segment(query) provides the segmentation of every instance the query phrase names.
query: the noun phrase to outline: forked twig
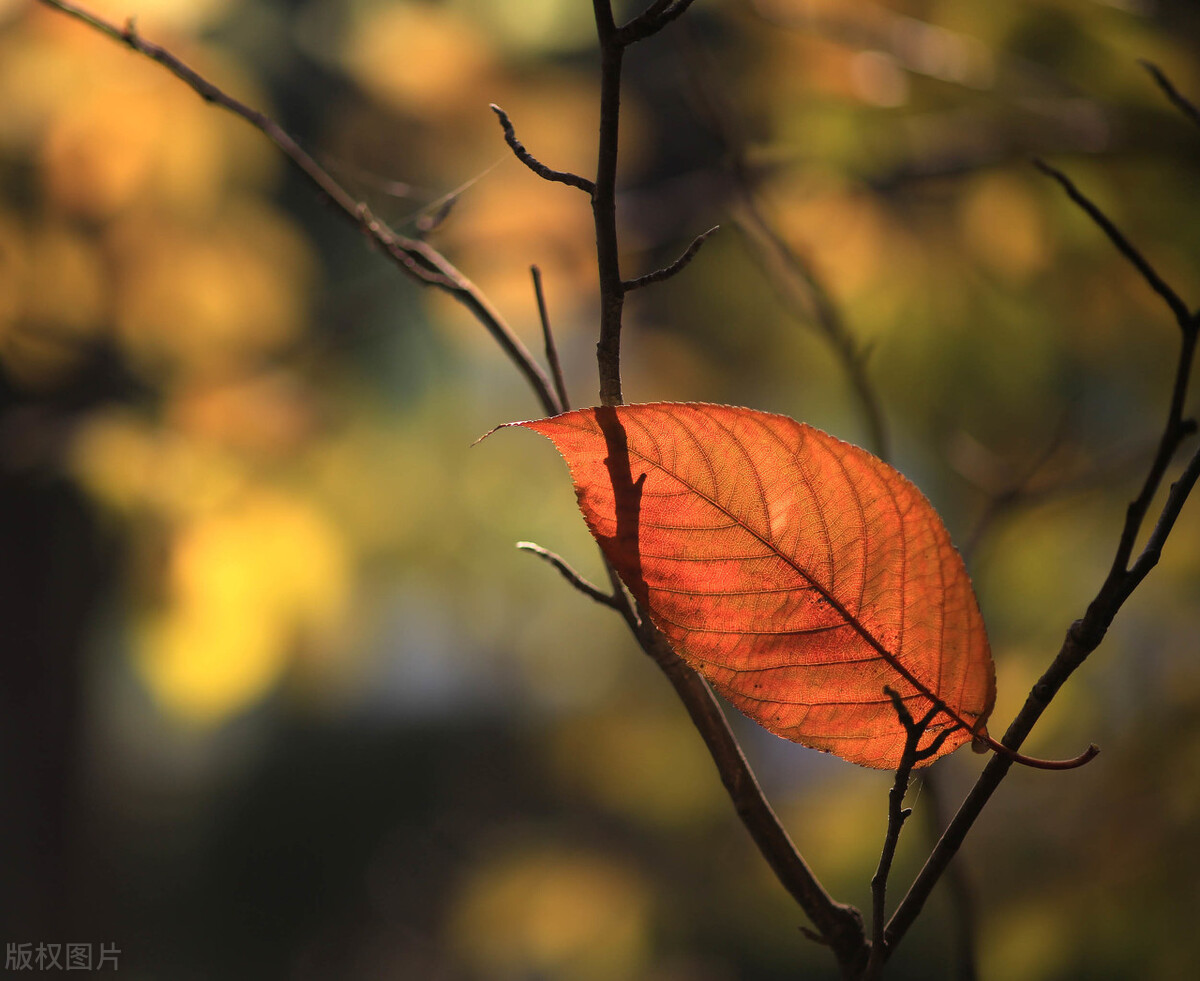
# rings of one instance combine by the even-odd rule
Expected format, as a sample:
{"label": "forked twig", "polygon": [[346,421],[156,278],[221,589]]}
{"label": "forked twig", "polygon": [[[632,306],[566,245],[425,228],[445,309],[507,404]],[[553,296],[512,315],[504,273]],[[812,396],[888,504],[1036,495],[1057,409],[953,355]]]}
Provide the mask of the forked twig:
{"label": "forked twig", "polygon": [[935,755],[953,729],[943,729],[926,747],[920,748],[920,741],[941,709],[934,704],[919,721],[915,721],[899,693],[887,685],[883,690],[889,697],[899,720],[906,733],[905,745],[889,794],[888,823],[883,847],[877,869],[871,881],[872,903],[872,941],[870,955],[863,975],[864,981],[873,981],[880,976],[887,957],[885,933],[886,893],[888,880],[902,828],[912,811],[903,806],[912,771],[916,764]]}
{"label": "forked twig", "polygon": [[523,541],[516,543],[516,548],[534,554],[551,564],[576,589],[596,602],[622,612],[623,604],[613,595],[605,593],[580,574],[559,555],[533,542]]}
{"label": "forked twig", "polygon": [[[1057,655],[1030,692],[1022,708],[1001,741],[1013,750],[1018,749],[1064,683],[1099,645],[1120,608],[1155,565],[1186,500],[1200,477],[1200,448],[1195,451],[1178,479],[1173,483],[1147,541],[1137,559],[1130,565],[1133,549],[1159,487],[1182,442],[1196,427],[1181,416],[1194,362],[1200,324],[1200,314],[1192,313],[1174,290],[1168,286],[1102,211],[1083,195],[1065,175],[1043,164],[1038,166],[1057,180],[1074,202],[1084,210],[1167,303],[1182,331],[1181,344],[1167,418],[1157,452],[1148,470],[1141,492],[1129,505],[1112,566],[1083,616],[1071,624]],[[893,948],[916,919],[932,890],[983,809],[1012,766],[1011,760],[997,754],[990,760],[952,820],[885,929],[885,943]]]}

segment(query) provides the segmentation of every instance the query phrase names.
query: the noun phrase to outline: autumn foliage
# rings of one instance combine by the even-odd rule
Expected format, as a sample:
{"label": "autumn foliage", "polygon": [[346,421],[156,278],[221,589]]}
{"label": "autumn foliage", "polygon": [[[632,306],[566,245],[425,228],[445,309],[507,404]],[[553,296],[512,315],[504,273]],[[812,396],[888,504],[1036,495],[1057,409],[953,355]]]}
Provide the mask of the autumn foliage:
{"label": "autumn foliage", "polygon": [[676,652],[749,717],[780,736],[866,766],[894,769],[900,764],[907,735],[886,689],[897,691],[915,718],[940,708],[927,730],[929,742],[949,728],[932,760],[982,733],[995,699],[994,670],[982,618],[963,562],[932,505],[906,477],[866,451],[783,416],[719,405],[660,403],[580,410],[522,425],[552,439],[569,464],[583,515],[606,556]]}

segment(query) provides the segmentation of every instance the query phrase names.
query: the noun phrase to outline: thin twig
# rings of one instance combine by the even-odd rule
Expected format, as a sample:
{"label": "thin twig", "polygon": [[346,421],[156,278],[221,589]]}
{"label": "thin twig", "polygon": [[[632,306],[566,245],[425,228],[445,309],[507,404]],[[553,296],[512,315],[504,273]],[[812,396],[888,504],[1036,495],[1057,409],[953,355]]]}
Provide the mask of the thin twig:
{"label": "thin twig", "polygon": [[758,187],[759,179],[748,159],[749,140],[738,125],[738,117],[718,90],[707,82],[712,75],[709,66],[700,63],[700,47],[694,43],[681,47],[691,88],[698,111],[725,150],[725,157],[735,194],[732,209],[736,226],[753,252],[763,274],[789,314],[803,324],[811,325],[829,344],[847,376],[861,410],[867,428],[869,447],[883,460],[890,456],[890,441],[880,401],[866,370],[867,354],[852,334],[819,274],[805,256],[789,246],[763,213]]}
{"label": "thin twig", "polygon": [[630,291],[667,280],[681,271],[689,264],[709,237],[719,230],[719,226],[714,226],[696,237],[684,252],[677,259],[667,266],[632,280],[626,280],[623,284],[626,291]]}
{"label": "thin twig", "polygon": [[229,95],[164,48],[140,38],[132,22],[122,28],[66,0],[39,0],[42,4],[67,14],[163,66],[195,91],[201,98],[238,116],[263,133],[343,214],[352,221],[408,275],[424,284],[438,287],[464,305],[496,340],[533,389],[544,409],[554,415],[559,409],[549,379],[505,321],[478,288],[443,255],[425,242],[399,235],[375,218],[365,204],[356,200],[284,130],[270,118]]}
{"label": "thin twig", "polygon": [[572,586],[596,602],[614,609],[620,610],[621,605],[614,596],[602,591],[570,566],[561,556],[532,542],[522,541],[515,544],[518,549],[532,553],[553,565]]}
{"label": "thin twig", "polygon": [[1200,126],[1200,109],[1192,102],[1181,94],[1170,80],[1158,66],[1147,60],[1143,60],[1139,63],[1147,70],[1172,104],[1184,114],[1195,125]]}
{"label": "thin twig", "polygon": [[514,128],[507,114],[496,103],[489,106],[497,116],[501,124],[506,142],[519,160],[538,176],[548,181],[563,183],[577,188],[591,195],[594,190],[594,185],[590,180],[570,172],[554,170],[536,159],[516,137]]}
{"label": "thin twig", "polygon": [[[945,875],[945,887],[948,891],[948,910],[951,926],[947,932],[951,935],[951,981],[977,981],[975,896],[969,877],[961,856],[949,864]],[[926,820],[927,840],[936,843],[945,829],[947,822],[945,812],[942,779],[943,773],[931,767],[922,773],[920,788],[923,809]]]}
{"label": "thin twig", "polygon": [[[1120,608],[1157,563],[1167,539],[1200,474],[1200,450],[1195,451],[1179,478],[1173,483],[1143,550],[1131,566],[1128,562],[1151,503],[1181,443],[1196,428],[1182,414],[1200,330],[1200,316],[1189,314],[1182,300],[1164,283],[1165,292],[1155,289],[1168,300],[1183,333],[1168,415],[1159,447],[1138,497],[1129,505],[1112,566],[1083,617],[1071,624],[1057,655],[1030,692],[1022,708],[1001,741],[1013,750],[1018,749],[1066,680],[1100,644]],[[1012,764],[1012,760],[998,754],[989,761],[935,847],[886,928],[884,941],[893,949],[917,917],[932,890]],[[1105,214],[1072,189],[1074,184],[1050,168],[1043,168],[1060,182],[1070,196],[1088,212],[1127,258],[1131,249]]]}
{"label": "thin twig", "polygon": [[638,640],[667,676],[705,742],[737,813],[777,878],[813,922],[822,941],[831,947],[848,978],[856,975],[866,957],[863,921],[858,910],[831,898],[795,847],[767,800],[708,683],[680,659],[646,616],[642,616]]}
{"label": "thin twig", "polygon": [[1196,430],[1194,421],[1183,419],[1183,414],[1197,342],[1197,323],[1194,319],[1189,328],[1184,331],[1167,418],[1157,452],[1138,496],[1129,506],[1122,534],[1110,575],[1123,573],[1126,569],[1143,522],[1167,469],[1184,439]]}
{"label": "thin twig", "polygon": [[1138,271],[1150,286],[1168,305],[1181,327],[1190,319],[1190,313],[1186,305],[1178,295],[1159,275],[1145,258],[1132,244],[1100,208],[1084,195],[1067,175],[1039,158],[1032,162],[1040,171],[1058,182],[1072,201],[1078,205],[1102,229],[1119,251]]}
{"label": "thin twig", "polygon": [[889,794],[888,820],[884,843],[877,869],[871,881],[873,924],[871,951],[863,977],[865,981],[872,981],[879,977],[888,954],[884,935],[887,884],[902,828],[912,811],[903,807],[912,771],[918,762],[928,759],[936,753],[951,731],[944,728],[924,749],[919,748],[920,741],[938,712],[938,707],[932,707],[921,720],[915,722],[898,692],[886,685],[884,691],[889,697],[906,734],[905,746]]}
{"label": "thin twig", "polygon": [[540,268],[535,264],[530,267],[544,340],[546,357],[561,408],[564,412],[570,409],[562,368],[552,330],[545,298]]}

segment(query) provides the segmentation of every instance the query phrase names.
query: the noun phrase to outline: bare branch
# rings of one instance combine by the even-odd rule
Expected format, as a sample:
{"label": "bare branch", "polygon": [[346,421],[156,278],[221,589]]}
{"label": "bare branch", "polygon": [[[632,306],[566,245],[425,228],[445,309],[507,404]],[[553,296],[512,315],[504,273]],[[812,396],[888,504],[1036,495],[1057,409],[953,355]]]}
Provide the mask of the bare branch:
{"label": "bare branch", "polygon": [[694,0],[656,0],[644,12],[619,30],[619,35],[622,44],[627,46],[649,37],[659,32],[668,24],[682,15],[693,4]]}
{"label": "bare branch", "polygon": [[1138,497],[1129,504],[1121,537],[1110,573],[1110,578],[1122,575],[1126,572],[1132,552],[1146,515],[1163,479],[1183,440],[1195,431],[1195,421],[1183,419],[1182,415],[1189,385],[1197,341],[1197,322],[1193,321],[1183,334],[1166,424],[1155,456]]}
{"label": "bare branch", "polygon": [[1181,94],[1170,80],[1158,66],[1147,60],[1142,60],[1140,63],[1153,78],[1172,104],[1196,125],[1200,127],[1200,109],[1192,102]]}
{"label": "bare branch", "polygon": [[935,704],[921,720],[915,722],[897,691],[886,685],[883,690],[890,698],[899,720],[906,732],[905,746],[889,795],[888,820],[884,843],[877,869],[871,881],[873,924],[871,951],[863,977],[865,981],[873,981],[880,976],[887,956],[887,947],[884,938],[887,883],[901,831],[912,810],[903,807],[912,771],[917,763],[934,755],[952,730],[944,729],[923,749],[919,748],[920,741],[939,710]]}
{"label": "bare branch", "polygon": [[684,269],[692,260],[709,237],[719,230],[719,226],[714,226],[696,237],[684,252],[673,262],[667,266],[633,280],[627,280],[622,283],[627,292],[669,279]]}
{"label": "bare branch", "polygon": [[[1064,683],[1100,644],[1120,608],[1159,560],[1163,548],[1186,501],[1200,476],[1200,450],[1196,451],[1171,489],[1142,553],[1131,567],[1128,561],[1150,505],[1183,439],[1194,431],[1195,425],[1181,416],[1191,374],[1200,326],[1200,318],[1190,314],[1175,292],[1163,283],[1158,292],[1167,299],[1183,333],[1168,415],[1158,452],[1151,464],[1140,495],[1129,505],[1112,566],[1082,618],[1072,623],[1055,658],[1031,690],[1020,712],[1006,731],[1002,743],[1014,751],[1019,748]],[[886,928],[884,941],[893,949],[917,917],[932,890],[1014,761],[999,753],[990,760],[938,842]],[[1149,268],[1102,212],[1076,191],[1067,177],[1041,163],[1040,168],[1057,179],[1139,269]]]}
{"label": "bare branch", "polygon": [[561,556],[534,543],[523,541],[517,543],[516,547],[521,550],[531,552],[554,566],[572,586],[596,602],[614,609],[620,609],[620,605],[614,596],[605,593],[572,568]]}
{"label": "bare branch", "polygon": [[1073,202],[1077,204],[1105,233],[1118,250],[1138,271],[1153,290],[1167,303],[1180,326],[1184,327],[1192,317],[1186,305],[1174,290],[1164,281],[1145,258],[1128,240],[1103,211],[1082,193],[1068,176],[1040,159],[1036,159],[1032,162],[1040,171],[1058,182]]}
{"label": "bare branch", "polygon": [[620,405],[623,401],[620,361],[620,347],[625,290],[620,270],[616,204],[616,176],[618,157],[622,65],[625,45],[614,24],[610,0],[592,0],[601,56],[598,153],[592,205],[597,247],[597,260],[600,297],[600,328],[597,346],[597,362],[600,385],[600,401],[602,405]]}
{"label": "bare branch", "polygon": [[866,370],[867,354],[846,325],[837,306],[811,262],[785,241],[762,212],[757,177],[747,158],[749,140],[741,130],[736,113],[718,89],[708,83],[713,74],[708,65],[702,63],[699,45],[687,44],[682,47],[692,96],[699,112],[725,150],[727,165],[735,191],[732,209],[735,222],[766,279],[790,315],[819,332],[830,345],[850,381],[867,427],[870,448],[885,461],[890,455],[890,442],[880,401]]}
{"label": "bare branch", "polygon": [[541,271],[537,265],[531,265],[531,272],[543,335],[546,355],[562,412],[569,410],[570,406],[561,365],[549,318],[542,282]]}
{"label": "bare branch", "polygon": [[563,183],[577,188],[590,195],[594,192],[594,184],[585,178],[569,172],[553,170],[536,159],[517,138],[512,124],[507,114],[497,104],[490,104],[490,108],[497,116],[503,129],[505,140],[518,159],[537,175],[548,181]]}
{"label": "bare branch", "polygon": [[66,0],[39,0],[43,5],[54,8],[82,22],[163,66],[192,88],[204,100],[232,112],[262,132],[334,205],[411,277],[424,284],[438,287],[465,306],[493,337],[524,376],[548,414],[557,412],[557,401],[548,378],[506,322],[477,287],[442,254],[424,242],[399,235],[375,218],[365,204],[357,201],[285,131],[269,117],[235,99],[165,49],[140,37],[131,21],[123,29]]}
{"label": "bare branch", "polygon": [[865,940],[861,915],[855,908],[835,901],[824,889],[798,851],[767,801],[714,695],[704,679],[680,660],[647,617],[642,615],[638,637],[643,649],[652,656],[671,682],[707,746],[738,815],[779,881],[813,922],[823,942],[830,945],[843,967],[865,959]]}

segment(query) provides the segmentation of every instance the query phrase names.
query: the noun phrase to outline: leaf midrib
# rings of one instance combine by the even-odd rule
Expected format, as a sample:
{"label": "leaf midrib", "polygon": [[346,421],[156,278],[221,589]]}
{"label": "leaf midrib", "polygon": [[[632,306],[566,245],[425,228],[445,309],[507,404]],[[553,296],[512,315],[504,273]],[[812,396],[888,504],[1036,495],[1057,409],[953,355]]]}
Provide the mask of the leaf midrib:
{"label": "leaf midrib", "polygon": [[[830,605],[895,672],[915,687],[918,692],[967,731],[973,731],[973,727],[967,722],[925,683],[905,667],[840,601],[770,539],[765,538],[738,516],[684,478],[630,445],[626,439],[628,452],[644,463],[655,468],[713,507],[789,566],[827,601]],[[702,445],[697,437],[689,430],[688,434],[698,445]],[[712,462],[706,460],[708,467],[712,470]],[[765,494],[761,494],[766,505]]]}

